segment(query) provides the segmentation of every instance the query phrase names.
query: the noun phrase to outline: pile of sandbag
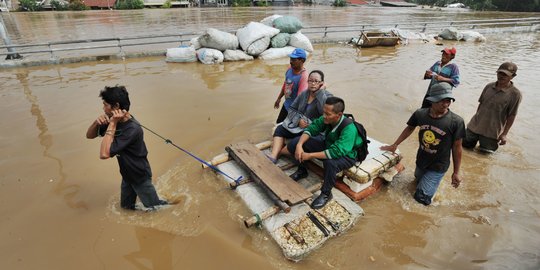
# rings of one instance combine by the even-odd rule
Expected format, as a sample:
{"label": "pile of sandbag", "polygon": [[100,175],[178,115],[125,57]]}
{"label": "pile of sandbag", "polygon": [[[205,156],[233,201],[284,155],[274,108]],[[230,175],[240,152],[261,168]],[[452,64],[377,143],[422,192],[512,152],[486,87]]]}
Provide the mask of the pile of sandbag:
{"label": "pile of sandbag", "polygon": [[469,41],[480,42],[484,42],[487,40],[486,39],[483,35],[478,32],[474,31],[460,31],[458,30],[454,27],[450,27],[442,30],[438,35],[438,37],[439,37],[446,40]]}
{"label": "pile of sandbag", "polygon": [[241,61],[252,60],[256,57],[263,59],[273,59],[287,57],[296,48],[301,48],[309,52],[313,52],[313,47],[309,39],[300,32],[303,26],[300,20],[292,16],[272,15],[258,22],[251,22],[239,29],[233,34],[209,27],[202,35],[191,39],[189,47],[183,46],[179,48],[172,48],[167,50],[167,62],[193,62],[197,60],[205,64],[216,64],[226,61]]}

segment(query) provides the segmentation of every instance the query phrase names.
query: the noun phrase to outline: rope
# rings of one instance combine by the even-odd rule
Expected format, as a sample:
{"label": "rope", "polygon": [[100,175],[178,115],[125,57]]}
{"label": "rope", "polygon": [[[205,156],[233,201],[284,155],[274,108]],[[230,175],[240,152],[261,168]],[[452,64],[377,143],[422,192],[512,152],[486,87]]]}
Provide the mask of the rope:
{"label": "rope", "polygon": [[192,157],[201,163],[209,167],[215,171],[234,181],[234,182],[238,184],[241,180],[242,176],[238,177],[238,179],[235,179],[230,176],[213,165],[202,159],[198,157],[186,150],[182,148],[174,143],[169,139],[165,138],[152,130],[139,123],[140,126],[145,129],[157,136],[165,141],[165,143],[170,144],[180,150]]}
{"label": "rope", "polygon": [[255,225],[260,226],[262,225],[262,221],[261,217],[257,214],[255,214],[256,221]]}

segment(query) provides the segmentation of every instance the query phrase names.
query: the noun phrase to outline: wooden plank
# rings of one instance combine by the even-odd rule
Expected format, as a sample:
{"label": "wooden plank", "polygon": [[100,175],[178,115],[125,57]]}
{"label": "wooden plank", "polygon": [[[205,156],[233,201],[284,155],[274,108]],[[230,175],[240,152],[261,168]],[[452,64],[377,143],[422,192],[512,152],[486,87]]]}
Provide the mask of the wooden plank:
{"label": "wooden plank", "polygon": [[242,142],[229,146],[228,149],[233,153],[232,157],[252,173],[281,200],[290,204],[290,205],[294,205],[311,197],[313,195],[301,185],[293,180],[283,172],[280,168],[276,166],[258,149],[254,145],[247,142]]}

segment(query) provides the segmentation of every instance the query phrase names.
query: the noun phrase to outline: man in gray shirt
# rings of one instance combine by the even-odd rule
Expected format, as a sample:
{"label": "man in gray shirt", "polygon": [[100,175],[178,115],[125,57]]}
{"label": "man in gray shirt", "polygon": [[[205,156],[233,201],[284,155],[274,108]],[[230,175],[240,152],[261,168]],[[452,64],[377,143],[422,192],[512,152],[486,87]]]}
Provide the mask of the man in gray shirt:
{"label": "man in gray shirt", "polygon": [[520,91],[516,88],[511,80],[517,75],[517,65],[510,62],[506,62],[501,65],[497,71],[497,81],[486,85],[479,99],[479,104],[476,113],[468,124],[466,132],[466,137],[463,142],[463,147],[468,148],[474,148],[479,141],[479,149],[484,152],[490,153],[496,151],[499,145],[505,145],[507,141],[507,135],[516,117],[522,96]]}

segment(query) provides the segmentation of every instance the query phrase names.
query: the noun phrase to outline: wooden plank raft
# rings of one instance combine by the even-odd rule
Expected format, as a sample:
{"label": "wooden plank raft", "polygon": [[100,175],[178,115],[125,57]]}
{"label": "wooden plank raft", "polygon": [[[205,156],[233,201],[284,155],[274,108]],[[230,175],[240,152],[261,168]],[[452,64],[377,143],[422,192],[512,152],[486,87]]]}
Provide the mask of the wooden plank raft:
{"label": "wooden plank raft", "polygon": [[254,145],[247,142],[242,142],[226,147],[226,150],[234,160],[241,164],[243,166],[254,176],[280,200],[286,202],[290,205],[294,205],[312,197],[312,194],[301,185],[288,176],[278,167],[274,164],[257,148]]}

